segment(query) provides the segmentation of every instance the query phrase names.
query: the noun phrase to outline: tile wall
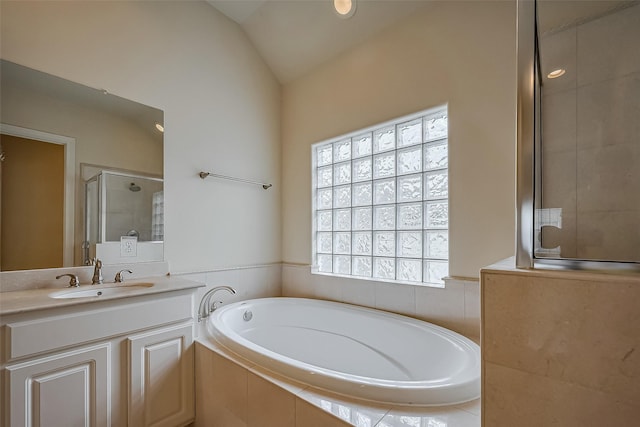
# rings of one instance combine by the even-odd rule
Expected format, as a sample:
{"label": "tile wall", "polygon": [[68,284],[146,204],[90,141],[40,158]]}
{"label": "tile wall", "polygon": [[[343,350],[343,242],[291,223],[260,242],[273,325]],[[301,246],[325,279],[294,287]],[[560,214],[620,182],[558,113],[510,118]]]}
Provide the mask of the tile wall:
{"label": "tile wall", "polygon": [[481,271],[482,317],[482,374],[483,426],[556,426],[560,427],[636,425],[640,419],[640,315],[637,305],[640,300],[640,276],[535,270],[515,270],[511,263],[489,267]]}
{"label": "tile wall", "polygon": [[312,274],[310,266],[289,264],[282,264],[282,296],[324,299],[386,310],[428,321],[455,331],[472,339],[478,339],[480,335],[480,307],[479,282],[475,280],[444,279],[446,284],[444,288],[387,283],[360,279]]}
{"label": "tile wall", "polygon": [[374,405],[336,395],[280,377],[230,353],[206,340],[199,340],[196,344],[196,416],[195,427],[343,427],[351,426],[364,427],[396,427],[419,426],[456,427],[480,427],[480,400],[463,404],[444,407],[403,407],[387,405]]}
{"label": "tile wall", "polygon": [[544,74],[561,67],[567,71],[564,76],[554,79],[543,78],[543,208],[562,208],[562,231],[547,228],[542,237],[544,248],[561,247],[561,256],[582,259],[636,260],[640,258],[640,175],[640,56],[640,4],[564,30],[543,35],[541,41],[541,59]]}

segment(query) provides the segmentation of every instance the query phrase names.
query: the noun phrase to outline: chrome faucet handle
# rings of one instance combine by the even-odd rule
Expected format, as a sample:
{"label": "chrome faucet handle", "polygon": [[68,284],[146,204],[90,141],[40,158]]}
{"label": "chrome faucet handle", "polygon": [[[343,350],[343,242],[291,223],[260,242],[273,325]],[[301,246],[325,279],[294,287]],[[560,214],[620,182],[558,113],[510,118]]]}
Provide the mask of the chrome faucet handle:
{"label": "chrome faucet handle", "polygon": [[77,275],[71,274],[64,274],[56,276],[56,279],[59,279],[66,276],[70,277],[69,286],[70,287],[79,287],[79,280]]}
{"label": "chrome faucet handle", "polygon": [[102,261],[96,258],[95,262],[94,271],[92,279],[92,285],[99,284],[103,284],[102,267]]}
{"label": "chrome faucet handle", "polygon": [[132,274],[132,271],[127,269],[123,269],[123,270],[118,271],[115,276],[114,282],[116,283],[120,283],[124,282],[124,278],[123,275],[124,272],[129,272],[127,273]]}
{"label": "chrome faucet handle", "polygon": [[217,307],[216,303],[222,303],[219,301],[215,301],[212,303],[210,302],[211,298],[216,291],[224,290],[232,294],[236,294],[236,290],[229,286],[217,286],[210,290],[205,293],[200,302],[198,310],[198,322],[202,321],[203,319],[208,317]]}

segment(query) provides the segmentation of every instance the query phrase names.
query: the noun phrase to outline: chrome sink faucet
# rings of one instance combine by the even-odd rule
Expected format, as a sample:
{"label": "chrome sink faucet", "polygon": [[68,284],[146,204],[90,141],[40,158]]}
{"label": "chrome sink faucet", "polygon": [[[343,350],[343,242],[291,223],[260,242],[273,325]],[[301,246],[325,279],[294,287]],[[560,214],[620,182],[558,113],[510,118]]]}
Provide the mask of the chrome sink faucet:
{"label": "chrome sink faucet", "polygon": [[77,275],[71,274],[63,274],[55,277],[57,278],[55,279],[59,279],[66,276],[70,277],[69,286],[70,287],[79,287],[79,280]]}
{"label": "chrome sink faucet", "polygon": [[102,261],[96,258],[95,262],[94,271],[92,279],[92,285],[101,284],[103,284],[102,267]]}
{"label": "chrome sink faucet", "polygon": [[132,274],[132,271],[128,269],[124,269],[117,272],[114,281],[116,283],[120,283],[124,282],[124,278],[123,273],[125,272],[129,272],[127,273]]}
{"label": "chrome sink faucet", "polygon": [[205,293],[200,303],[198,311],[198,322],[207,317],[217,308],[216,304],[219,301],[214,301],[212,304],[210,301],[214,293],[221,290],[224,290],[232,294],[236,294],[236,290],[229,286],[219,286],[212,289]]}

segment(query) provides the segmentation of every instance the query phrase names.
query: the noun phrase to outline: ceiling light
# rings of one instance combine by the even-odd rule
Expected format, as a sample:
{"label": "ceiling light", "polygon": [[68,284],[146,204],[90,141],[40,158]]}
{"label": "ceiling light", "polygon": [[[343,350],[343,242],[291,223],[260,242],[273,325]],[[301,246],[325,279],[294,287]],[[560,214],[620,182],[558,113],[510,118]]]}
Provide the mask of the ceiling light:
{"label": "ceiling light", "polygon": [[556,69],[548,74],[547,77],[550,79],[554,79],[560,77],[564,75],[566,71],[565,69]]}
{"label": "ceiling light", "polygon": [[336,12],[340,17],[345,18],[350,18],[355,13],[356,5],[356,0],[334,0],[334,8]]}
{"label": "ceiling light", "polygon": [[160,123],[156,123],[155,126],[158,131],[163,132],[164,132],[164,127]]}

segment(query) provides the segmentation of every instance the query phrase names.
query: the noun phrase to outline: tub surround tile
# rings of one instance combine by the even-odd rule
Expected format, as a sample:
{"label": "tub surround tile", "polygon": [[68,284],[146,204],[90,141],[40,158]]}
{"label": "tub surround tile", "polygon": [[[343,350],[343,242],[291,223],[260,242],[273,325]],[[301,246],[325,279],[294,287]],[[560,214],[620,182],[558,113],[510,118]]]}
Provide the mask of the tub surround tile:
{"label": "tub surround tile", "polygon": [[635,425],[640,417],[640,405],[631,405],[621,402],[614,396],[583,387],[577,384],[536,375],[487,362],[485,369],[486,378],[483,390],[484,405],[482,414],[483,424],[487,426],[550,427],[617,426],[626,426]]}
{"label": "tub surround tile", "polygon": [[416,286],[381,282],[376,282],[375,287],[375,308],[414,317],[416,316]]}
{"label": "tub surround tile", "polygon": [[[576,129],[577,113],[576,111],[577,93],[574,85],[571,89],[556,93],[549,93],[547,83],[545,83],[545,89],[542,100],[542,119],[544,144],[542,146],[543,153],[545,159],[550,158],[555,154],[562,152],[571,152],[575,153],[577,140],[577,127]],[[559,83],[564,79],[565,75],[562,79],[550,80],[550,84]]]}
{"label": "tub surround tile", "polygon": [[482,325],[483,393],[482,414],[484,425],[553,426],[566,427],[590,425],[633,425],[640,419],[640,356],[637,351],[640,346],[640,316],[636,302],[640,300],[640,274],[607,274],[588,272],[542,270],[517,270],[505,264],[482,270]]}
{"label": "tub surround tile", "polygon": [[[428,322],[451,329],[466,336],[473,334],[477,337],[478,333],[466,327],[465,316],[465,286],[463,281],[447,279],[445,288],[421,287],[416,288],[416,313],[417,317]],[[475,328],[479,327],[476,323]]]}
{"label": "tub surround tile", "polygon": [[548,279],[541,281],[530,278],[514,278],[510,276],[489,276],[484,281],[484,314],[483,357],[485,361],[515,368],[534,374],[574,383],[606,393],[614,394],[622,401],[632,405],[640,394],[640,355],[634,350],[640,347],[640,314],[635,303],[640,300],[640,283],[585,282],[559,279]]}
{"label": "tub surround tile", "polygon": [[392,405],[383,405],[371,403],[359,403],[342,396],[312,387],[308,387],[298,395],[298,397],[332,414],[336,417],[348,423],[347,425],[363,426],[366,425],[375,426],[384,416],[390,409]]}
{"label": "tub surround tile", "polygon": [[362,279],[311,274],[311,267],[294,264],[283,264],[282,269],[282,296],[325,299],[395,312],[428,321],[453,330],[473,339],[478,339],[480,322],[479,313],[479,283],[477,279],[459,278],[445,278],[445,287],[437,287],[388,283]]}
{"label": "tub surround tile", "polygon": [[295,395],[291,394],[270,382],[252,373],[248,373],[248,421],[247,425],[250,427],[295,427],[296,409]]}
{"label": "tub surround tile", "polygon": [[480,427],[480,416],[463,410],[448,408],[422,408],[418,409],[401,407],[399,408],[393,408],[375,427],[396,427],[419,426],[473,427]]}
{"label": "tub surround tile", "polygon": [[[306,385],[272,373],[232,353],[220,354],[224,349],[207,338],[199,338],[196,342],[196,427],[221,426],[264,427],[277,426],[314,427],[337,427],[352,426],[361,427],[406,426],[407,424],[392,424],[404,420],[449,420],[447,427],[480,427],[479,400],[463,404],[435,408],[394,406],[354,400]],[[386,424],[381,424],[389,413],[393,415]],[[236,364],[235,368],[229,364]]]}
{"label": "tub surround tile", "polygon": [[248,371],[240,366],[221,356],[215,353],[212,362],[211,381],[206,383],[206,387],[210,387],[214,389],[211,397],[212,399],[208,404],[212,406],[212,411],[216,416],[212,424],[207,425],[224,427],[231,426],[243,426],[247,425],[248,417]]}
{"label": "tub surround tile", "polygon": [[296,427],[347,427],[351,425],[343,421],[331,414],[297,397],[295,401],[296,417]]}

